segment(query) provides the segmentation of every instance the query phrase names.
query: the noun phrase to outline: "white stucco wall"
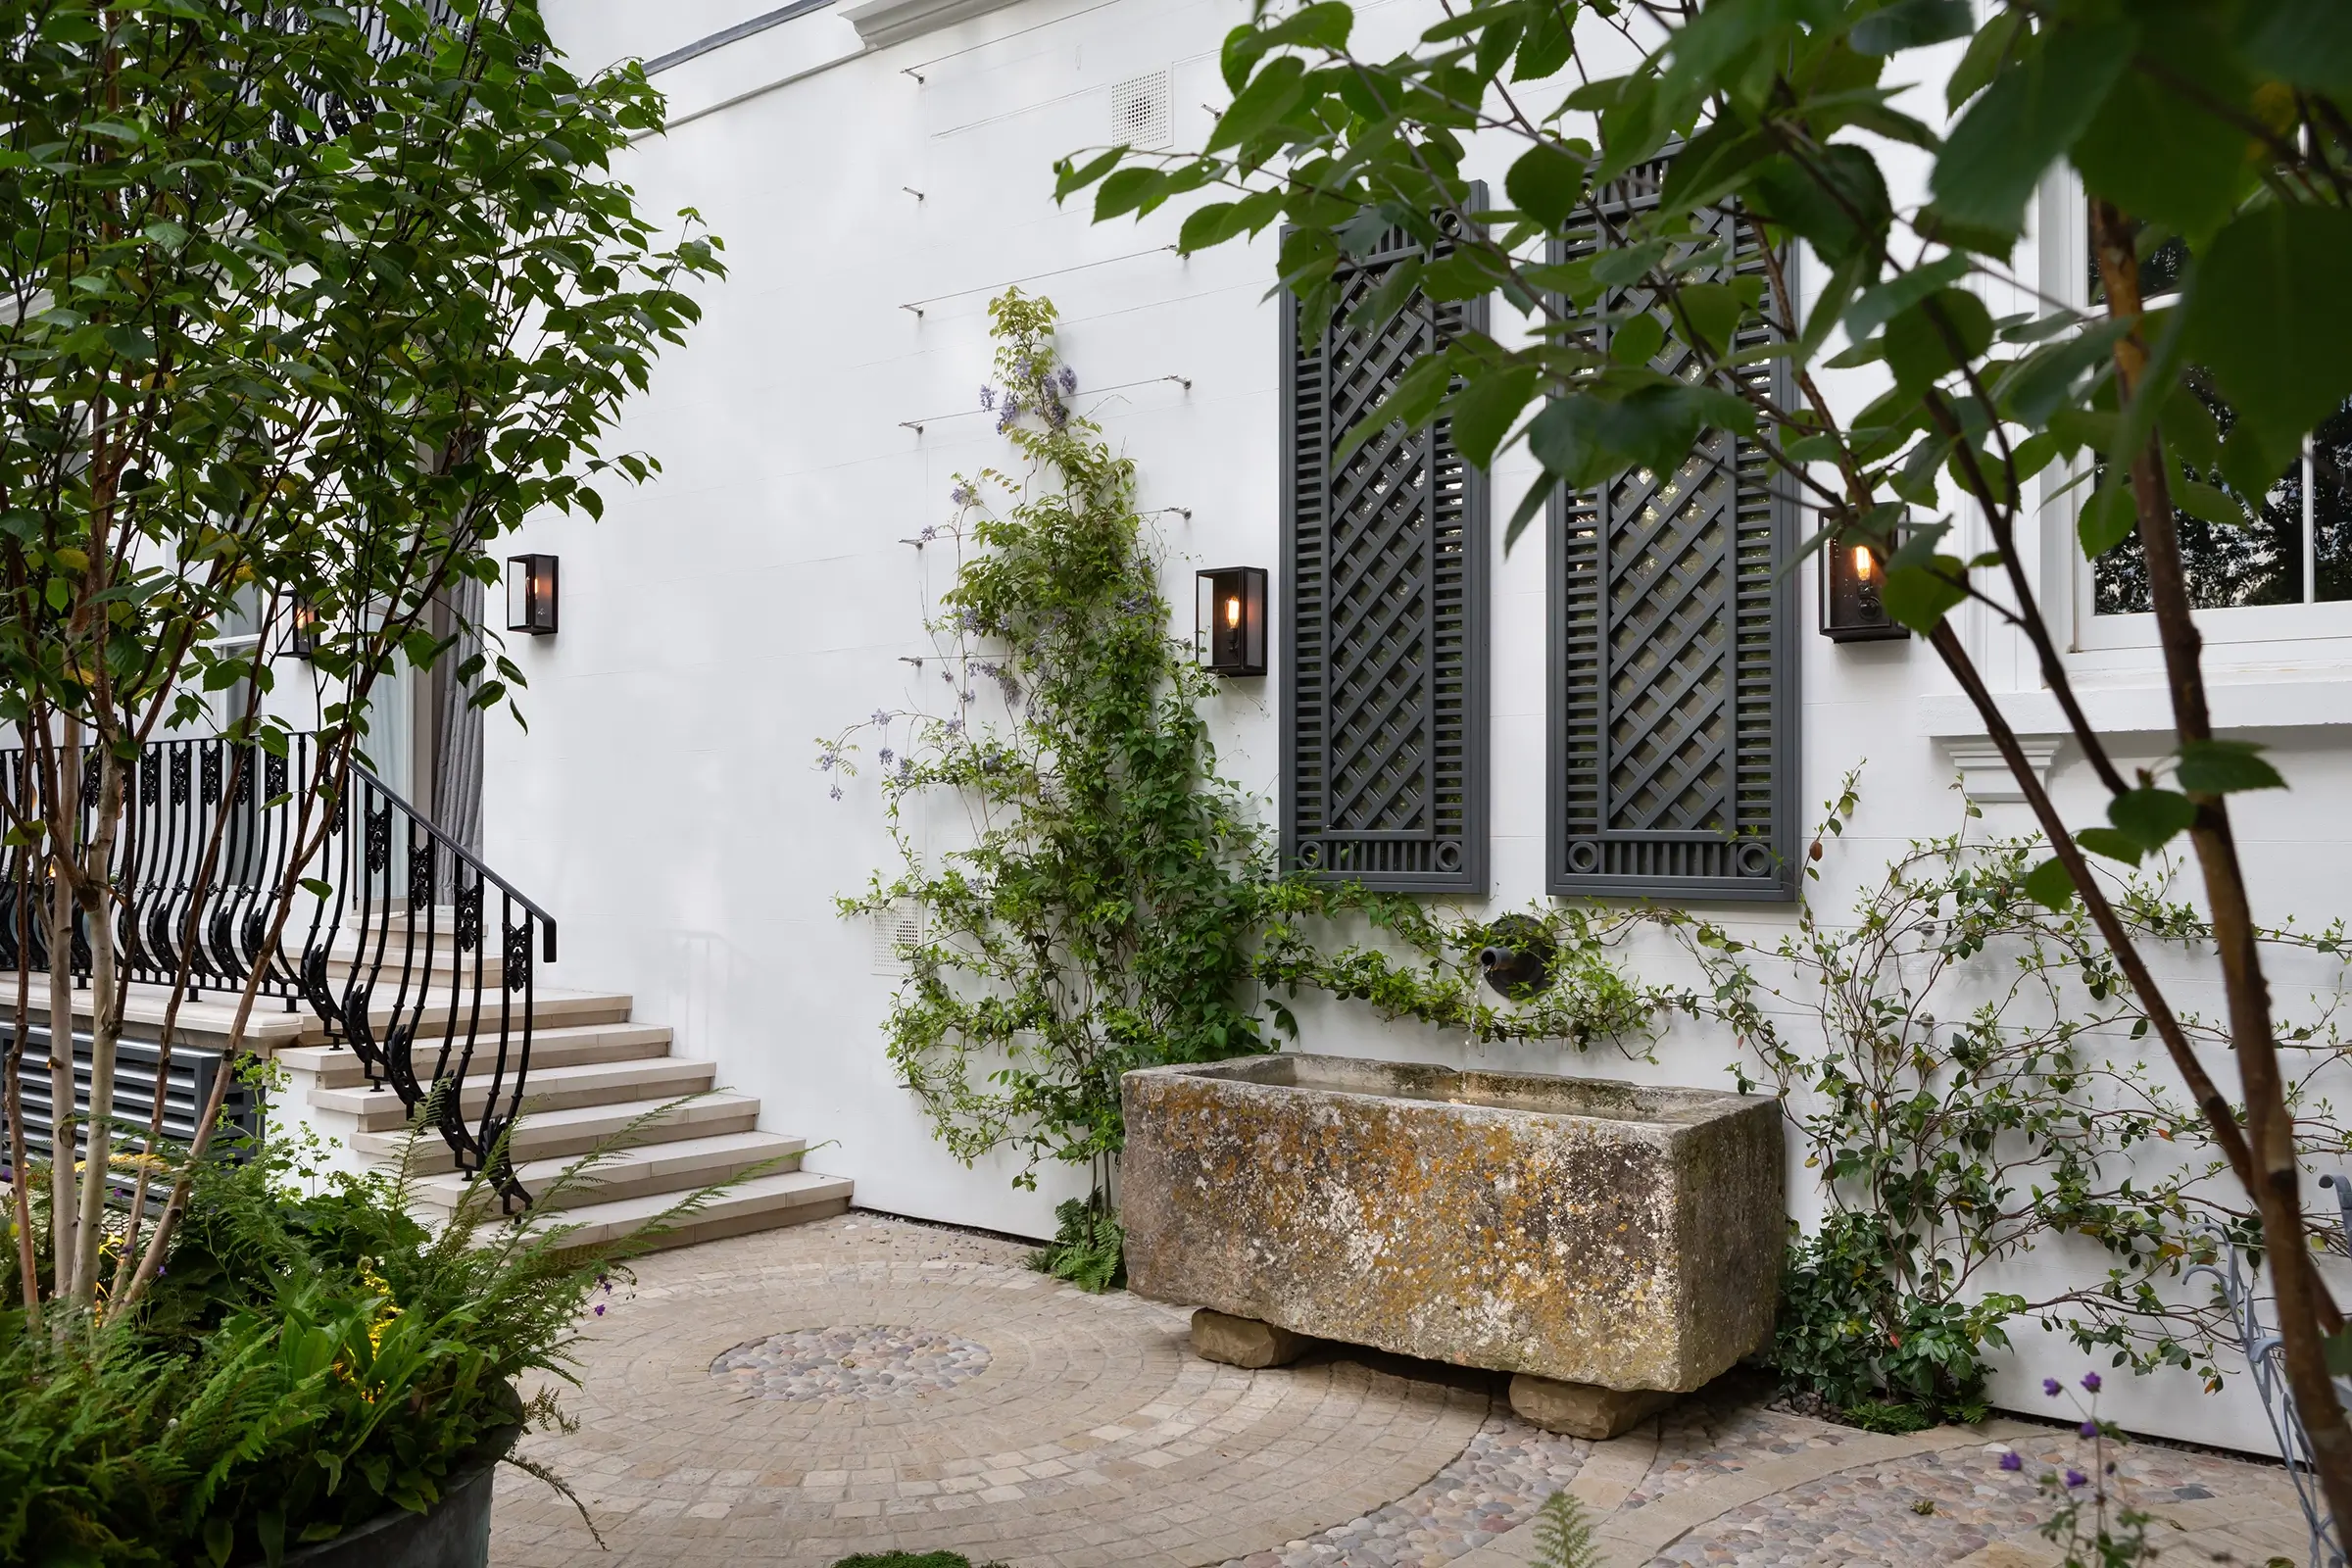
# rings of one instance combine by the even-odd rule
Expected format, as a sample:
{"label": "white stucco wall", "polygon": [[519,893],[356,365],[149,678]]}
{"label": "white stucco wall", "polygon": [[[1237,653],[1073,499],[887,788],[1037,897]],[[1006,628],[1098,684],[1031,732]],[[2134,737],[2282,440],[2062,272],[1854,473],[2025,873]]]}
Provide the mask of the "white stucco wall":
{"label": "white stucco wall", "polygon": [[[542,522],[516,546],[562,556],[562,634],[515,642],[530,731],[490,724],[485,813],[490,860],[559,914],[564,953],[556,983],[631,989],[641,1017],[675,1025],[680,1053],[719,1060],[721,1082],[764,1098],[766,1127],[827,1143],[809,1163],[854,1177],[864,1205],[1037,1235],[1078,1182],[1050,1170],[1035,1195],[1014,1190],[1004,1162],[966,1171],[936,1146],[880,1049],[892,982],[871,973],[871,929],[837,917],[831,902],[889,861],[871,776],[829,801],[814,743],[870,711],[931,701],[906,657],[931,651],[919,625],[948,563],[902,541],[951,515],[950,476],[1004,455],[975,398],[990,370],[985,303],[1009,282],[1055,300],[1084,409],[1140,464],[1144,508],[1189,508],[1160,519],[1187,627],[1193,566],[1277,563],[1278,354],[1271,236],[1183,260],[1169,250],[1180,214],[1100,227],[1051,200],[1054,158],[1109,141],[1109,85],[1153,71],[1171,73],[1175,147],[1198,146],[1224,95],[1214,59],[1244,0],[1025,0],[870,53],[836,11],[815,11],[662,74],[674,128],[635,150],[625,168],[650,211],[695,207],[725,241],[732,277],[706,292],[707,318],[629,411],[622,438],[665,465],[644,490],[611,493],[603,523]],[[2220,715],[2274,745],[2295,790],[2244,813],[2243,843],[2267,915],[2345,908],[2349,606],[2217,617]],[[1957,814],[1951,759],[1934,737],[1970,728],[1951,685],[1920,642],[1837,647],[1815,635],[1809,571],[1802,636],[1803,800],[1817,802],[1867,757],[1863,811],[1827,868],[1831,900],[1915,835],[1945,830]],[[1541,897],[1545,689],[1542,529],[1502,560],[1499,523],[1533,473],[1523,453],[1498,464],[1492,610],[1494,908]],[[1654,1063],[1578,1062],[1562,1050],[1477,1050],[1343,1005],[1301,1009],[1308,1049],[1722,1084],[1730,1048],[1701,1030],[1670,1036]],[[759,0],[549,0],[554,28],[579,68],[666,52],[767,8]],[[2128,1423],[2210,1441],[2263,1446],[2259,1410],[2242,1392],[2208,1400],[2185,1379],[2121,1380],[2110,1405]],[[2125,646],[2080,654],[2099,721],[2143,732],[2123,749],[2152,758],[2163,711],[2153,650]],[[1231,683],[1213,715],[1228,770],[1262,794],[1275,783],[1277,691],[1273,681]],[[2027,728],[2041,728],[2031,663],[1978,614],[1963,625]],[[2084,1359],[2026,1324],[1998,1392],[2027,1408],[2044,1373],[2079,1373]],[[2062,225],[2019,251],[2022,280],[2061,286],[2080,256]],[[2086,823],[2099,808],[2086,769],[2062,749],[2053,775],[2062,799]],[[1425,22],[1421,0],[1366,6],[1361,26],[1402,40]],[[1869,369],[1826,376],[1856,407],[1877,390]],[[1991,826],[2024,829],[2023,808],[1994,806]],[[1717,911],[1769,930],[1784,911]],[[1925,164],[1898,154],[1889,174],[1918,182]],[[1803,1171],[1790,1172],[1800,1213],[1814,1204]]]}

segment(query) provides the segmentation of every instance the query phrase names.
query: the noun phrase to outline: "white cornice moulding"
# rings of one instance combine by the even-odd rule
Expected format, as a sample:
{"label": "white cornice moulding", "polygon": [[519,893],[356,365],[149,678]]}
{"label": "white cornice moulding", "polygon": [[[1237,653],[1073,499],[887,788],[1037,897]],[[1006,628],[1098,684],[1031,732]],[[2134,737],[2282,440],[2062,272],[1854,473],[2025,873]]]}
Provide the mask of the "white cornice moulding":
{"label": "white cornice moulding", "polygon": [[1008,6],[1014,0],[865,0],[841,9],[838,14],[850,22],[869,47],[885,46]]}
{"label": "white cornice moulding", "polygon": [[[2022,802],[2027,796],[1990,738],[1980,736],[1940,736],[1937,740],[1960,775],[1963,789],[1970,799],[1981,804]],[[2020,749],[2046,790],[2050,765],[2064,737],[2054,734],[2022,734],[2017,737]]]}

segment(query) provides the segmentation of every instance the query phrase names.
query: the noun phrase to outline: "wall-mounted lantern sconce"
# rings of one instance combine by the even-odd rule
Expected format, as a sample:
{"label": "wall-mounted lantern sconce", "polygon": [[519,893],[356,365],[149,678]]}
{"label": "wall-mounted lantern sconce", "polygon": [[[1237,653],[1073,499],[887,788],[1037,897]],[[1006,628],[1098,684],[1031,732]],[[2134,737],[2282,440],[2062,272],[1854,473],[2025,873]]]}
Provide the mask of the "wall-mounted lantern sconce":
{"label": "wall-mounted lantern sconce", "polygon": [[1267,602],[1267,572],[1264,568],[1231,567],[1198,572],[1196,652],[1198,662],[1212,672],[1224,676],[1261,676],[1266,673]]}
{"label": "wall-mounted lantern sconce", "polygon": [[286,651],[298,659],[310,660],[316,652],[321,629],[318,609],[307,601],[297,598],[291,602]]}
{"label": "wall-mounted lantern sconce", "polygon": [[508,630],[536,636],[555,634],[558,629],[558,558],[552,554],[527,554],[509,558],[507,564]]}
{"label": "wall-mounted lantern sconce", "polygon": [[1910,632],[1886,612],[1881,594],[1885,576],[1885,558],[1875,546],[1857,539],[1829,542],[1823,546],[1822,634],[1839,643],[1905,639]]}

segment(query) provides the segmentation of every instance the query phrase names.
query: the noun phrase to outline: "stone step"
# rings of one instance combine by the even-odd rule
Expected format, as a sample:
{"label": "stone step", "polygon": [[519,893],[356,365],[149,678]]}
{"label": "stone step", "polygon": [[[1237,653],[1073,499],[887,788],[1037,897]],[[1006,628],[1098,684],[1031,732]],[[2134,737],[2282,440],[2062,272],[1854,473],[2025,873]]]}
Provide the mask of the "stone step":
{"label": "stone step", "polygon": [[[534,1063],[526,1078],[520,1111],[667,1100],[710,1089],[716,1070],[711,1062],[664,1056],[542,1067]],[[408,1111],[390,1088],[315,1089],[310,1098],[315,1108],[356,1116],[362,1132],[391,1131],[406,1126]],[[459,1098],[460,1108],[469,1115],[481,1110],[492,1089],[488,1079],[468,1078]]]}
{"label": "stone step", "polygon": [[409,955],[396,939],[378,955],[371,949],[365,954],[331,951],[323,969],[336,991],[357,971],[374,977],[374,985],[388,992],[398,985],[404,972],[413,986],[422,979],[434,990],[446,992],[454,984],[468,992],[476,988],[493,993],[503,988],[505,980],[504,960],[495,955],[482,955],[477,972],[475,956],[470,954],[461,956],[453,967],[450,955],[440,952],[426,953],[422,948]]}
{"label": "stone step", "polygon": [[[535,1031],[541,1029],[629,1022],[633,1000],[628,994],[561,991],[540,988],[535,991],[529,1011]],[[502,997],[507,1001],[517,1024],[522,1014],[520,995],[485,991],[480,1002],[478,1029],[494,1037],[498,1026]],[[436,1038],[447,1026],[452,1012],[445,990],[424,1005],[418,1026]],[[393,1022],[392,988],[384,987],[370,999],[369,1017],[379,1033]],[[456,1011],[461,1023],[477,1017],[470,996]],[[313,1040],[323,1041],[324,1031],[314,1017]]]}
{"label": "stone step", "polygon": [[[510,1155],[519,1163],[578,1155],[618,1137],[637,1123],[627,1140],[631,1147],[755,1130],[760,1102],[757,1098],[719,1091],[677,1102],[656,1100],[537,1111],[518,1120],[510,1138]],[[369,1163],[385,1169],[396,1167],[409,1141],[405,1126],[395,1131],[362,1131],[351,1138],[353,1149]],[[429,1131],[416,1143],[410,1169],[422,1176],[455,1170],[455,1155],[439,1136]]]}
{"label": "stone step", "polygon": [[[540,1212],[573,1209],[657,1194],[683,1195],[767,1166],[765,1173],[797,1170],[807,1142],[799,1138],[754,1131],[735,1132],[651,1144],[613,1152],[569,1184],[559,1185],[578,1157],[530,1160],[517,1165],[516,1174]],[[466,1178],[454,1172],[425,1178],[413,1189],[421,1205],[432,1211],[425,1220],[454,1211],[468,1185]]]}
{"label": "stone step", "polygon": [[[854,1191],[850,1179],[798,1170],[754,1178],[727,1189],[654,1243],[655,1248],[663,1249],[831,1217],[846,1211]],[[567,1246],[590,1247],[617,1241],[633,1234],[676,1203],[682,1195],[671,1192],[584,1205],[526,1222],[536,1228],[565,1227]]]}
{"label": "stone step", "polygon": [[[672,1042],[672,1030],[662,1025],[620,1023],[535,1028],[531,1043],[531,1071],[591,1061],[641,1059],[667,1055]],[[314,1088],[365,1087],[368,1076],[358,1056],[347,1048],[306,1045],[277,1052],[277,1059],[291,1070],[313,1074]],[[485,1076],[494,1069],[496,1034],[486,1031],[468,1076]],[[428,1035],[426,1043],[438,1052],[438,1035]]]}

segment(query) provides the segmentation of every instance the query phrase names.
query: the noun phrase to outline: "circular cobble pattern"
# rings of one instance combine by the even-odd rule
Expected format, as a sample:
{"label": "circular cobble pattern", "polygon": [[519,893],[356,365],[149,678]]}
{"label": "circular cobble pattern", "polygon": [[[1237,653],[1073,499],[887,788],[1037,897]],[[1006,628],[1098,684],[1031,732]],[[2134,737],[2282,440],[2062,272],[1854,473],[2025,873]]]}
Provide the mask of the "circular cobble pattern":
{"label": "circular cobble pattern", "polygon": [[986,1347],[940,1331],[891,1325],[856,1325],[768,1335],[729,1348],[710,1363],[710,1375],[768,1399],[866,1398],[941,1393],[984,1371],[992,1359]]}
{"label": "circular cobble pattern", "polygon": [[[1208,1363],[1188,1351],[1189,1314],[1118,1292],[1092,1298],[1028,1269],[1026,1248],[896,1222],[854,1216],[656,1255],[638,1266],[638,1285],[583,1329],[580,1388],[565,1399],[575,1431],[532,1434],[521,1453],[566,1481],[612,1550],[603,1555],[572,1504],[530,1478],[501,1475],[492,1553],[499,1568],[730,1564],[822,1568],[857,1552],[952,1550],[1030,1568],[1198,1568],[1311,1537],[1407,1496],[1462,1454],[1492,1409],[1484,1389],[1332,1357],[1260,1373]],[[713,1367],[758,1341],[820,1352],[830,1326],[908,1324],[988,1352],[961,1380],[865,1397],[762,1397],[759,1380]]]}

